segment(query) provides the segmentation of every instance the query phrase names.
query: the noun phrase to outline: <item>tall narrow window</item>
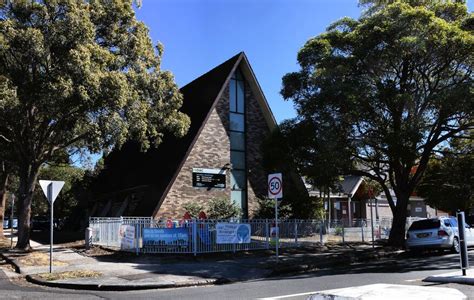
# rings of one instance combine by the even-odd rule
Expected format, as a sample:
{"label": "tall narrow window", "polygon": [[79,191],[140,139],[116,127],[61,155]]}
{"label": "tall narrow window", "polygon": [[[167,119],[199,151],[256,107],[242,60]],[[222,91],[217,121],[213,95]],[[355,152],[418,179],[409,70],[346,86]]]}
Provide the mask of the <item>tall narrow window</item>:
{"label": "tall narrow window", "polygon": [[247,211],[247,187],[246,164],[246,151],[245,142],[246,138],[245,117],[245,84],[244,79],[240,71],[236,70],[231,78],[229,86],[229,113],[230,149],[230,160],[232,164],[231,177],[231,199],[236,205],[240,207],[246,217]]}

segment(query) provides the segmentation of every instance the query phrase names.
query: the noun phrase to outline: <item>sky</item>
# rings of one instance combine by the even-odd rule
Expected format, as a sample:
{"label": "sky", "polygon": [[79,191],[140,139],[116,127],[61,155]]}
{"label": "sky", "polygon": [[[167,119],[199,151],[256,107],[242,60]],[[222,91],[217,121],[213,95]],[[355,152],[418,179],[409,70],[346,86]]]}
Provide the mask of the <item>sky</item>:
{"label": "sky", "polygon": [[[284,100],[279,93],[283,77],[286,73],[299,70],[296,59],[299,50],[310,38],[319,35],[333,22],[345,16],[359,18],[363,8],[359,7],[357,0],[142,0],[142,6],[137,11],[137,18],[145,23],[149,28],[151,37],[154,43],[161,42],[164,46],[164,53],[161,68],[172,72],[179,87],[183,86],[241,51],[245,52],[267,99],[277,122],[297,116],[292,103]],[[469,11],[474,9],[473,0],[468,0]]]}
{"label": "sky", "polygon": [[274,114],[278,122],[296,116],[292,103],[283,100],[280,93],[282,78],[286,73],[298,70],[296,58],[298,51],[307,40],[323,32],[333,22],[345,16],[356,18],[361,15],[357,0],[143,0],[141,8],[137,10],[137,18],[147,25],[154,43],[161,42],[164,46],[164,53],[162,61],[162,69],[172,71],[179,87],[183,86],[241,51],[245,52]]}

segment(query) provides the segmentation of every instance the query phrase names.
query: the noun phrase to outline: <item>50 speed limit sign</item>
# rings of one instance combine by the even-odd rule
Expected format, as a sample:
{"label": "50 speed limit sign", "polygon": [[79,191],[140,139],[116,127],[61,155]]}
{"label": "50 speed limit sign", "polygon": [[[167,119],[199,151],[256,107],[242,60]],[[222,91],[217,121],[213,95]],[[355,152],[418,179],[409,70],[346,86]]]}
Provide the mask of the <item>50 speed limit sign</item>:
{"label": "50 speed limit sign", "polygon": [[283,197],[282,184],[282,174],[280,173],[276,173],[274,174],[270,174],[268,177],[268,197],[274,199],[278,199]]}

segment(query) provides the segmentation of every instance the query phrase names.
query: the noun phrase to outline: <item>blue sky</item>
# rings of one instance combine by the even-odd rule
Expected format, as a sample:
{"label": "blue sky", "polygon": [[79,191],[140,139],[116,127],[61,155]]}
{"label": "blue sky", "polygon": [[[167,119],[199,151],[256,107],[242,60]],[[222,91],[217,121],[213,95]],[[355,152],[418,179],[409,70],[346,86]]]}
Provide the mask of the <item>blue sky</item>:
{"label": "blue sky", "polygon": [[281,86],[281,79],[284,74],[297,70],[296,57],[298,51],[308,39],[325,31],[327,26],[338,19],[347,16],[358,18],[361,10],[357,4],[357,0],[143,0],[141,8],[137,10],[137,17],[149,27],[153,42],[161,42],[165,49],[161,68],[172,71],[180,87],[216,66],[241,51],[245,52],[278,122],[295,116],[292,103],[283,101],[279,93]]}
{"label": "blue sky", "polygon": [[[137,10],[137,17],[149,27],[153,43],[162,42],[165,50],[161,68],[174,72],[177,84],[181,87],[241,51],[245,52],[278,122],[296,116],[292,103],[284,101],[279,93],[281,86],[281,79],[285,73],[297,70],[296,56],[298,51],[308,39],[321,33],[333,22],[345,16],[358,18],[362,11],[357,0],[143,0],[141,8]],[[474,6],[471,0],[467,3],[471,12]]]}
{"label": "blue sky", "polygon": [[[142,21],[148,26],[154,43],[161,42],[165,50],[162,62],[162,69],[172,71],[179,86],[181,87],[241,51],[245,52],[278,122],[296,116],[291,102],[284,101],[279,93],[283,75],[289,72],[298,70],[296,59],[297,53],[307,40],[323,32],[333,22],[345,16],[358,18],[362,12],[357,0],[142,0],[142,7],[136,10],[138,19]],[[471,12],[474,7],[473,0],[467,3]],[[92,159],[94,163],[99,156],[93,156]]]}

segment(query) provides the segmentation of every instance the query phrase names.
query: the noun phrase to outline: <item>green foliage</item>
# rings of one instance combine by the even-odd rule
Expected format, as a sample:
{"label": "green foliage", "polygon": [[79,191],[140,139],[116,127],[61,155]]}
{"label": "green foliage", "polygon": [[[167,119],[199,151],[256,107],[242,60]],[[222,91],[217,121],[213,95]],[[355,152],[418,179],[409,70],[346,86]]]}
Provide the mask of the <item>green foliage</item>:
{"label": "green foliage", "polygon": [[234,203],[230,201],[226,198],[214,198],[209,201],[207,209],[207,217],[210,219],[221,219],[223,220],[233,218],[240,218],[242,213],[240,208]]}
{"label": "green foliage", "polygon": [[191,216],[193,218],[198,218],[200,212],[204,210],[204,206],[198,203],[193,202],[189,202],[185,204],[184,203],[183,207]]}
{"label": "green foliage", "polygon": [[364,200],[373,199],[382,192],[383,192],[378,182],[368,178],[369,179],[365,179],[359,187],[355,196],[358,200]]}
{"label": "green foliage", "polygon": [[334,234],[337,236],[342,236],[344,232],[344,230],[342,226],[341,225],[337,225],[334,229]]}
{"label": "green foliage", "polygon": [[151,145],[158,145],[165,134],[170,133],[180,137],[186,133],[190,122],[188,117],[179,111],[182,104],[182,97],[171,73],[160,69],[162,46],[152,44],[147,27],[136,19],[131,0],[111,0],[80,1],[74,0],[48,1],[3,1],[0,5],[0,96],[0,138],[8,149],[8,159],[19,168],[21,208],[18,247],[27,248],[29,227],[29,212],[36,179],[41,165],[56,158],[58,154],[79,149],[95,152],[121,145],[128,139],[138,140],[145,150]]}
{"label": "green foliage", "polygon": [[464,142],[456,141],[450,150],[441,157],[435,157],[431,159],[426,173],[418,189],[418,193],[425,198],[425,202],[429,205],[448,212],[454,213],[458,210],[467,211],[474,207],[474,144],[471,139]]}
{"label": "green foliage", "polygon": [[[395,218],[396,225],[391,232],[392,244],[402,245],[404,237],[403,226],[408,198],[420,181],[432,154],[450,139],[460,136],[463,131],[473,127],[474,114],[473,89],[474,36],[473,15],[468,13],[466,4],[440,2],[433,6],[413,6],[395,0],[393,4],[383,5],[375,13],[364,16],[358,20],[346,18],[331,25],[327,31],[309,40],[298,53],[299,71],[284,75],[282,92],[285,99],[293,101],[299,116],[291,122],[290,129],[298,132],[297,137],[304,143],[300,148],[303,153],[295,152],[303,159],[299,164],[310,170],[317,163],[322,172],[335,170],[346,164],[346,174],[363,175],[376,181],[386,193]],[[396,209],[388,190],[389,186],[394,189],[400,209]],[[340,160],[351,163],[339,164]],[[316,163],[312,158],[317,157]]]}
{"label": "green foliage", "polygon": [[93,151],[124,142],[126,138],[133,138],[143,142],[146,148],[149,143],[159,144],[164,133],[168,131],[180,136],[185,135],[190,119],[178,111],[183,100],[171,74],[160,70],[161,47],[154,48],[145,25],[135,19],[131,1],[96,1],[86,2],[70,0],[46,2],[40,1],[12,1],[2,5],[0,12],[0,84],[1,90],[0,109],[3,124],[0,128],[0,133],[18,147],[22,147],[17,133],[22,133],[21,140],[23,144],[36,146],[38,154],[18,152],[18,156],[30,155],[22,158],[47,161],[60,149],[72,147],[86,147]]}
{"label": "green foliage", "polygon": [[[84,175],[84,170],[80,168],[65,164],[60,165],[46,165],[40,169],[39,179],[46,180],[55,180],[64,181],[65,183],[54,204],[54,216],[59,218],[69,216],[77,205],[78,205],[79,201],[73,193],[75,186],[81,184],[81,181]],[[38,182],[37,187],[36,187],[32,204],[32,215],[46,215],[49,210],[49,204]]]}
{"label": "green foliage", "polygon": [[[266,197],[262,199],[257,199],[258,207],[253,218],[258,219],[275,219],[275,200]],[[281,202],[278,208],[278,212],[279,218],[283,219],[287,219],[291,217],[292,213],[291,206],[287,203]]]}
{"label": "green foliage", "polygon": [[413,7],[424,7],[428,9],[436,12],[438,16],[448,16],[451,18],[455,18],[460,12],[462,16],[467,1],[463,0],[401,0],[359,0],[359,5],[365,8],[365,15],[370,15],[375,13],[381,10],[391,4],[396,3],[404,3],[408,4]]}
{"label": "green foliage", "polygon": [[297,161],[298,157],[293,151],[299,147],[294,145],[301,145],[301,143],[296,144],[297,140],[296,135],[293,135],[292,138],[288,138],[285,123],[280,125],[280,130],[276,130],[262,142],[263,166],[267,173],[281,172],[283,176],[283,186],[284,196],[282,204],[289,206],[288,213],[291,211],[291,217],[304,219],[308,218],[312,218],[314,209],[313,204],[300,177],[296,172],[300,166]]}

